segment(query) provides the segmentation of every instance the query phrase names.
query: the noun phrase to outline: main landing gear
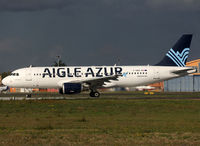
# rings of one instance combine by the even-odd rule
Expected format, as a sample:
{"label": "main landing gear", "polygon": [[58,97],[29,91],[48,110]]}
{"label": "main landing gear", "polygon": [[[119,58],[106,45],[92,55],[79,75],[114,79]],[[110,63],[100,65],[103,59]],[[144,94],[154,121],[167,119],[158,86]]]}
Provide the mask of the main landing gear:
{"label": "main landing gear", "polygon": [[32,95],[30,94],[26,94],[26,98],[31,98]]}
{"label": "main landing gear", "polygon": [[101,94],[97,91],[91,91],[90,94],[91,97],[99,97],[100,95]]}

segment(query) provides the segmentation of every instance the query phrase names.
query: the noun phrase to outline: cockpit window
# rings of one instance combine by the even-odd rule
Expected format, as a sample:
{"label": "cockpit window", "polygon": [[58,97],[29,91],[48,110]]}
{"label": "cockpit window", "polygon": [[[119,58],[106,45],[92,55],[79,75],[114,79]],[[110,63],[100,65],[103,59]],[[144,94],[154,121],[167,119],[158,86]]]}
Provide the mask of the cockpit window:
{"label": "cockpit window", "polygon": [[11,76],[19,76],[19,73],[11,73]]}

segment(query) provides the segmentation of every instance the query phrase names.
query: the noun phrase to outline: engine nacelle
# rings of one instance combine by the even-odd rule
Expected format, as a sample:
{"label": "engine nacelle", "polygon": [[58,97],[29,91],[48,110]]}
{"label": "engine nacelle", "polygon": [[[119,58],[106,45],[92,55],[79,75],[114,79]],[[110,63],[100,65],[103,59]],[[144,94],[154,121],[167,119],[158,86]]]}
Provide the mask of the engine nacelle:
{"label": "engine nacelle", "polygon": [[62,88],[59,89],[59,93],[62,94],[77,94],[81,92],[82,90],[82,84],[76,83],[64,83]]}

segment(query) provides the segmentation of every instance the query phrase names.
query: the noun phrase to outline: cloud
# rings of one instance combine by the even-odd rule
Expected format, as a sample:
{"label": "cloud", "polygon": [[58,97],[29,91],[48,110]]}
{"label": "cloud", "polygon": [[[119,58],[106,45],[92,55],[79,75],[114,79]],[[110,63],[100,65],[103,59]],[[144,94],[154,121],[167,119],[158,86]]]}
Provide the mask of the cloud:
{"label": "cloud", "polygon": [[150,7],[151,8],[156,9],[156,8],[160,9],[164,9],[165,11],[165,9],[176,10],[199,10],[200,8],[200,1],[198,0],[146,0],[146,5]]}
{"label": "cloud", "polygon": [[48,53],[48,57],[55,59],[57,56],[61,56],[61,58],[63,53],[64,55],[64,48],[63,50],[64,46],[60,45],[58,45],[56,46],[55,47],[50,49]]}
{"label": "cloud", "polygon": [[72,0],[0,0],[0,11],[20,11],[40,11],[50,9],[61,9],[66,7],[72,3]]}
{"label": "cloud", "polygon": [[6,52],[15,51],[21,49],[28,44],[25,44],[27,43],[22,40],[18,38],[6,38],[1,40],[0,41],[0,51],[2,52]]}
{"label": "cloud", "polygon": [[129,12],[137,10],[154,9],[166,9],[183,10],[187,9],[192,10],[199,10],[200,8],[200,1],[198,0],[95,0],[97,1],[91,0],[0,0],[0,11],[20,12],[27,11],[40,11],[52,9],[55,10],[60,10],[66,8],[75,8],[76,12],[78,10],[93,11],[99,9],[103,10],[118,11],[127,11]]}

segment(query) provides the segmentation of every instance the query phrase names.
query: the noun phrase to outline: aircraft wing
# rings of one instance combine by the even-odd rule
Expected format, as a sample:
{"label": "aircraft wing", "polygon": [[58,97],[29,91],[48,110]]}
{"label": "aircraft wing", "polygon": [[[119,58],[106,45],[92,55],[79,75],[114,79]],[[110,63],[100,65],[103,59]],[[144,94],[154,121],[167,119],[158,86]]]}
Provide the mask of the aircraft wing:
{"label": "aircraft wing", "polygon": [[189,68],[185,69],[176,71],[173,71],[171,72],[178,75],[185,74],[195,73],[197,70],[193,68]]}
{"label": "aircraft wing", "polygon": [[108,84],[111,80],[115,81],[119,80],[117,79],[122,75],[111,75],[113,76],[109,76],[94,78],[92,78],[80,80],[70,81],[70,83],[79,83],[83,84],[84,83],[90,86],[90,88],[91,88],[95,87],[93,88],[101,87],[107,82]]}
{"label": "aircraft wing", "polygon": [[122,75],[115,75],[113,76],[108,76],[99,78],[91,79],[83,81],[83,83],[85,83],[89,85],[91,87],[99,87],[103,86],[105,82],[108,82],[109,84],[110,80],[118,81],[118,77]]}

